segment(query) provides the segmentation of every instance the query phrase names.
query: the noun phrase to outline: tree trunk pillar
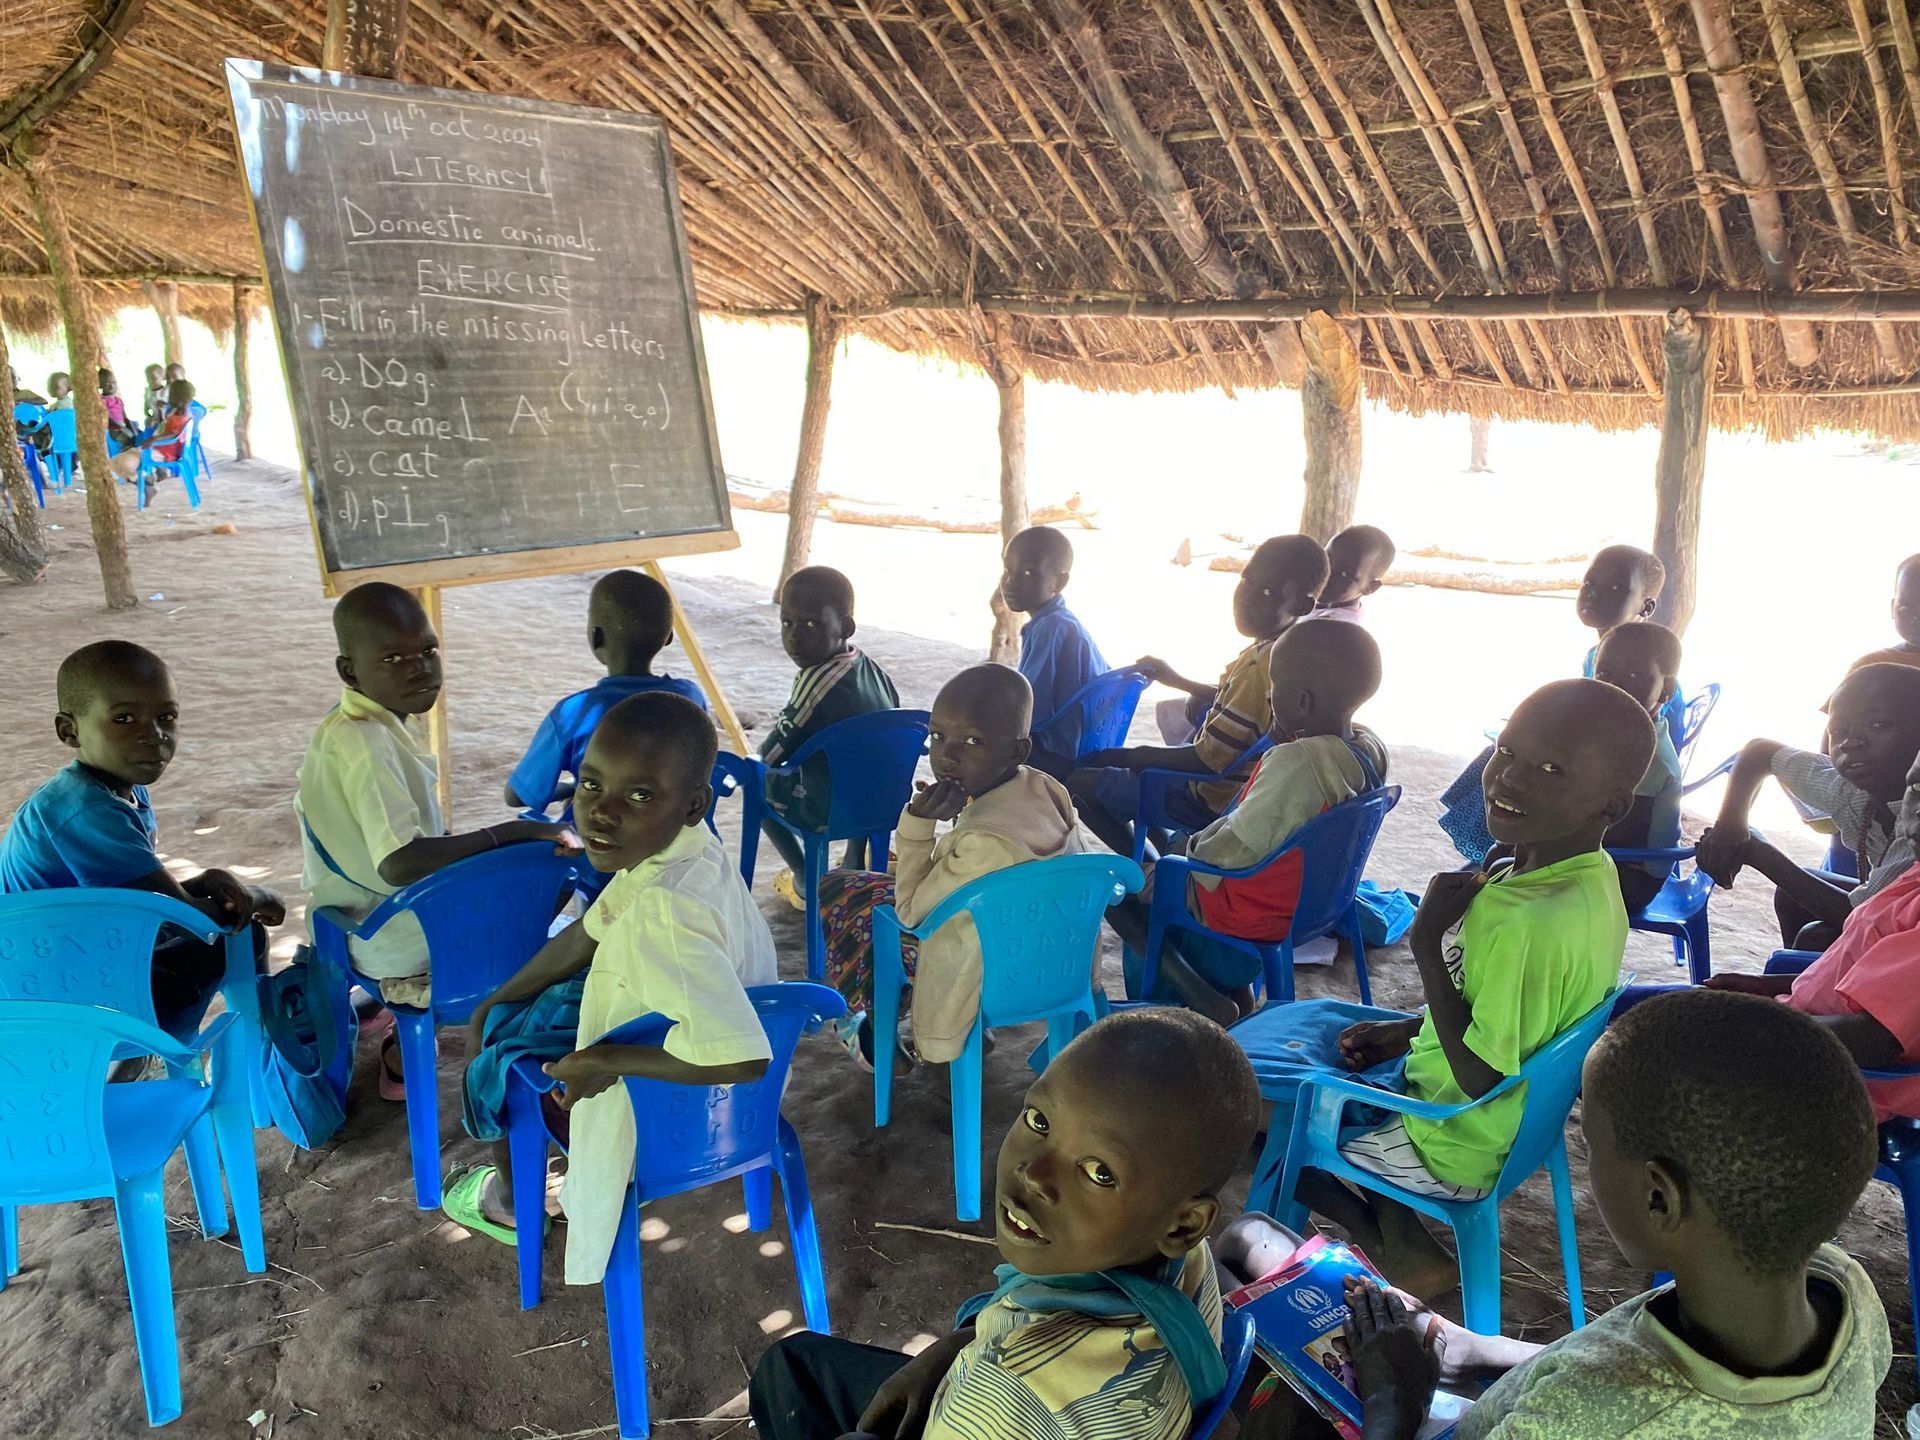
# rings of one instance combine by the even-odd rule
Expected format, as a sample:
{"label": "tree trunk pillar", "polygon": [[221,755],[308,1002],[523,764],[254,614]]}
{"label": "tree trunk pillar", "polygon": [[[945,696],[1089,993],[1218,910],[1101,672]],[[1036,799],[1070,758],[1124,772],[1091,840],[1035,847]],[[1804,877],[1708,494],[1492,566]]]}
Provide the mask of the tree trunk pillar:
{"label": "tree trunk pillar", "polygon": [[1669,314],[1663,345],[1664,375],[1664,406],[1656,472],[1656,513],[1654,552],[1666,568],[1666,581],[1653,618],[1683,636],[1696,606],[1697,552],[1709,411],[1712,394],[1716,337],[1713,322],[1679,307]]}
{"label": "tree trunk pillar", "polygon": [[163,343],[163,362],[165,366],[184,365],[183,354],[179,325],[177,286],[173,282],[147,280],[142,282],[142,288],[160,323]]}
{"label": "tree trunk pillar", "polygon": [[[8,393],[5,443],[0,443],[0,480],[12,505],[12,529],[20,543],[18,548],[31,552],[44,552],[45,542],[36,500],[11,418],[12,394]],[[8,372],[12,363],[4,330],[0,330],[0,373]],[[8,573],[24,583],[32,583],[21,571],[33,568],[21,560],[17,566],[11,563],[6,566]],[[43,557],[32,579],[45,570]]]}
{"label": "tree trunk pillar", "polygon": [[1481,415],[1471,415],[1470,420],[1470,473],[1490,473],[1489,452],[1490,417]]}
{"label": "tree trunk pillar", "polygon": [[[1013,342],[1011,321],[1006,315],[995,313],[986,316],[989,342],[986,347],[987,369],[996,386],[998,401],[997,429],[1000,459],[1000,536],[1003,550],[1013,537],[1029,526],[1030,516],[1026,479],[1025,379]],[[994,623],[988,658],[998,663],[1016,665],[1020,657],[1019,629],[1023,622],[1003,603],[997,582],[990,601]]]}
{"label": "tree trunk pillar", "polygon": [[813,530],[819,506],[818,485],[831,402],[831,385],[840,334],[840,323],[822,296],[808,295],[805,307],[809,351],[799,440],[788,504],[788,526],[784,553],[775,593],[776,601],[789,576],[808,564]]}
{"label": "tree trunk pillar", "polygon": [[251,459],[250,428],[253,411],[249,369],[250,353],[247,306],[244,286],[237,279],[232,287],[233,321],[233,359],[236,387],[236,406],[234,422],[234,452],[236,460]]}
{"label": "tree trunk pillar", "polygon": [[1299,326],[1306,363],[1301,392],[1305,447],[1304,498],[1300,530],[1324,544],[1353,521],[1360,475],[1362,450],[1359,404],[1360,368],[1354,344],[1337,322],[1323,311],[1313,311]]}
{"label": "tree trunk pillar", "polygon": [[91,300],[83,284],[73,241],[59,197],[45,174],[45,158],[29,151],[25,140],[15,151],[46,244],[49,266],[68,338],[69,370],[76,379],[73,390],[80,463],[84,475],[90,523],[101,570],[108,609],[132,609],[137,602],[127,550],[125,529],[115,479],[106,450],[106,414],[94,379],[99,365],[98,335]]}

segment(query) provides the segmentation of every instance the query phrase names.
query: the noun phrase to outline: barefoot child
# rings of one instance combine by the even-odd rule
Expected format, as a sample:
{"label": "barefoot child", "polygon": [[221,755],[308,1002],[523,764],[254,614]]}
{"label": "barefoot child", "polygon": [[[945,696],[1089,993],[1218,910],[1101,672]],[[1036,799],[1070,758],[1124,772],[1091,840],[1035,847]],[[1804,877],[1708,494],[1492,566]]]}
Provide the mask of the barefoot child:
{"label": "barefoot child", "polygon": [[[494,1165],[468,1170],[450,1179],[443,1208],[454,1221],[512,1244],[514,1217],[509,1150],[505,1139],[507,1075],[516,1059],[534,1058],[561,1084],[548,1107],[550,1122],[567,1135],[571,1162],[562,1199],[568,1218],[566,1283],[597,1283],[605,1272],[634,1160],[633,1109],[621,1077],[634,1076],[704,1087],[749,1082],[764,1074],[772,1050],[744,987],[776,981],[773,939],[735,866],[704,823],[718,738],[704,711],[685,697],[655,691],[625,699],[606,712],[581,761],[574,811],[589,863],[612,879],[582,921],[563,929],[471,1015],[465,1088],[465,1128],[478,1139],[494,1141]],[[599,1043],[607,1033],[651,1013],[675,1021],[659,1047]]]}
{"label": "barefoot child", "polygon": [[1182,677],[1163,661],[1146,656],[1138,664],[1157,681],[1187,692],[1204,716],[1190,745],[1129,747],[1098,752],[1085,758],[1068,783],[1081,819],[1110,849],[1130,855],[1139,800],[1139,770],[1162,767],[1208,777],[1168,793],[1168,808],[1175,822],[1195,831],[1213,822],[1231,803],[1246,775],[1230,775],[1234,762],[1267,731],[1270,723],[1268,653],[1277,637],[1311,611],[1328,574],[1326,554],[1310,536],[1292,535],[1265,540],[1249,560],[1233,593],[1235,627],[1252,642],[1228,665],[1217,686],[1206,686]]}
{"label": "barefoot child", "polygon": [[1032,1086],[1000,1150],[996,1178],[997,1288],[963,1305],[954,1331],[915,1356],[804,1331],[775,1343],[760,1359],[749,1386],[749,1407],[761,1440],[832,1440],[851,1434],[932,1440],[1098,1436],[1102,1440],[1182,1440],[1196,1408],[1225,1385],[1219,1343],[1221,1301],[1206,1237],[1219,1212],[1219,1192],[1243,1156],[1256,1124],[1257,1092],[1248,1062],[1219,1027],[1190,1011],[1147,1010],[1105,1018],[1072,1042]]}
{"label": "barefoot child", "polygon": [[[160,860],[148,787],[160,779],[174,755],[179,708],[167,667],[153,653],[128,642],[102,640],[68,655],[57,671],[55,733],[77,758],[34,791],[16,812],[0,843],[0,895],[69,888],[132,889],[165,895],[191,905],[228,931],[252,925],[257,964],[265,955],[264,927],[284,922],[284,904],[273,891],[245,884],[226,870],[207,870],[178,882]],[[225,971],[225,943],[210,944],[166,927],[156,942],[151,966],[154,1013],[162,1027],[179,1036],[193,1033]]]}
{"label": "barefoot child", "polygon": [[[1620,849],[1670,849],[1680,845],[1682,788],[1681,764],[1666,725],[1658,720],[1676,688],[1682,649],[1678,638],[1670,629],[1649,621],[1617,626],[1602,639],[1594,657],[1593,678],[1626,691],[1654,717],[1655,752],[1647,771],[1635,790],[1633,809],[1607,833],[1606,844]],[[1619,869],[1622,898],[1630,913],[1645,907],[1662,888],[1672,868],[1668,863],[1648,862]]]}
{"label": "barefoot child", "polygon": [[1357,623],[1362,622],[1364,599],[1378,591],[1388,570],[1393,566],[1397,551],[1392,539],[1381,529],[1367,525],[1353,525],[1337,533],[1326,547],[1329,566],[1329,577],[1318,599],[1318,605],[1308,618],[1341,620]]}
{"label": "barefoot child", "polygon": [[1110,669],[1084,624],[1066,607],[1062,594],[1070,576],[1074,553],[1066,534],[1049,526],[1033,526],[1016,535],[1006,549],[1000,595],[1009,609],[1030,616],[1020,635],[1019,671],[1030,683],[1035,728],[1047,727],[1043,745],[1038,737],[1027,764],[1063,781],[1074,768],[1083,733],[1079,715],[1059,716],[1063,705],[1090,681]]}
{"label": "barefoot child", "polygon": [[[905,925],[916,925],[961,886],[986,874],[1034,860],[1079,852],[1072,802],[1060,782],[1025,765],[1032,694],[1019,672],[987,663],[962,671],[942,688],[932,710],[929,743],[933,783],[921,782],[895,829],[898,875],[842,870],[829,873],[820,887],[829,981],[848,1000],[848,1017],[839,1027],[849,1051],[871,1066],[878,1048],[869,1019],[873,994],[872,911],[891,902]],[[982,960],[971,917],[960,916],[916,945],[908,940],[903,969],[913,985],[911,1013],[915,1046],[922,1059],[946,1063],[959,1057],[978,1011]],[[904,1053],[893,1054],[896,1070],[907,1068]],[[936,827],[949,820],[952,828],[939,835]]]}

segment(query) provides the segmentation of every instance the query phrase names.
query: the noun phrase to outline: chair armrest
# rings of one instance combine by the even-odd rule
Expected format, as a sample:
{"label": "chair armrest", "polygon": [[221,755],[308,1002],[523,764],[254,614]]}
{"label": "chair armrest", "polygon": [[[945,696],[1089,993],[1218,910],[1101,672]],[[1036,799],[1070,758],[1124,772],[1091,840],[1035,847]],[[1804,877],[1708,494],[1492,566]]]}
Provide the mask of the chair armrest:
{"label": "chair armrest", "polygon": [[1677,864],[1694,858],[1695,852],[1694,847],[1676,847],[1658,848],[1606,847],[1606,853],[1618,863],[1640,864],[1655,863]]}
{"label": "chair armrest", "polygon": [[321,907],[311,912],[310,918],[312,922],[323,922],[344,935],[354,938],[366,939],[376,932],[380,925],[373,923],[377,918],[382,925],[390,916],[389,912],[395,908],[391,897],[362,920],[356,920],[340,907],[334,906]]}
{"label": "chair armrest", "polygon": [[1321,1091],[1340,1096],[1342,1109],[1349,1102],[1365,1103],[1385,1110],[1438,1122],[1453,1118],[1483,1105],[1520,1084],[1521,1076],[1507,1076],[1478,1099],[1457,1105],[1440,1105],[1382,1089],[1348,1077],[1328,1073],[1308,1076],[1301,1080],[1298,1104],[1302,1110],[1308,1107],[1311,1091]]}
{"label": "chair armrest", "polygon": [[1682,794],[1688,794],[1731,772],[1738,758],[1738,753],[1727,757],[1710,770],[1696,778],[1683,780]]}
{"label": "chair armrest", "polygon": [[1863,1078],[1871,1080],[1896,1080],[1920,1077],[1920,1064],[1870,1069],[1863,1069],[1861,1073]]}
{"label": "chair armrest", "polygon": [[1764,967],[1763,974],[1775,976],[1796,976],[1802,973],[1822,957],[1819,951],[1781,950],[1773,953]]}

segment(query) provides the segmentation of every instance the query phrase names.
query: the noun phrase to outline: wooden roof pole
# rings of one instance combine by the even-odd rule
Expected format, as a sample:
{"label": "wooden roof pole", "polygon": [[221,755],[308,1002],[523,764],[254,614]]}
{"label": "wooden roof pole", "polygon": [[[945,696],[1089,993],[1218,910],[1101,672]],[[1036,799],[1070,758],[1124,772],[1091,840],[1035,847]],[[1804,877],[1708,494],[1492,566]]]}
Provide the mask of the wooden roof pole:
{"label": "wooden roof pole", "polygon": [[[38,580],[46,569],[45,544],[37,501],[25,466],[23,452],[18,444],[12,443],[12,428],[9,419],[7,443],[0,443],[0,481],[12,503],[11,514],[0,521],[0,568],[19,583],[30,584]],[[4,329],[0,327],[0,372],[11,373],[11,360]],[[10,387],[7,397],[10,415],[12,396]]]}
{"label": "wooden roof pole", "polygon": [[250,428],[253,410],[250,371],[249,313],[243,284],[237,280],[232,285],[233,360],[236,388],[236,406],[234,420],[234,452],[236,461],[251,459]]}
{"label": "wooden roof pole", "polygon": [[[1770,287],[1787,292],[1797,288],[1790,244],[1744,62],[1723,0],[1688,0],[1727,126],[1728,140],[1741,180],[1747,188],[1747,204],[1761,252],[1761,266]],[[1802,320],[1781,320],[1780,330],[1790,364],[1809,367],[1819,361],[1819,349],[1813,326]]]}
{"label": "wooden roof pole", "polygon": [[808,349],[804,398],[793,478],[789,494],[788,525],[783,557],[774,594],[775,602],[789,577],[808,564],[813,527],[819,506],[818,484],[831,399],[831,383],[842,323],[818,294],[808,295],[805,306]]}
{"label": "wooden roof pole", "polygon": [[397,80],[410,0],[327,0],[327,22],[320,64],[328,70]]}
{"label": "wooden roof pole", "polygon": [[[984,367],[996,386],[998,401],[997,426],[1000,460],[1000,536],[1003,548],[1031,522],[1026,481],[1026,445],[1024,375],[1010,316],[975,312],[973,319],[979,338]],[[1016,666],[1020,657],[1019,620],[1006,605],[996,583],[990,602],[994,622],[988,658],[999,663]]]}
{"label": "wooden roof pole", "polygon": [[169,367],[183,363],[177,290],[170,282],[149,280],[143,282],[143,290],[160,323],[163,345],[163,365]]}
{"label": "wooden roof pole", "polygon": [[1668,317],[1664,345],[1664,408],[1656,470],[1656,511],[1654,551],[1666,568],[1666,581],[1653,618],[1682,636],[1695,610],[1697,557],[1706,438],[1713,393],[1716,339],[1714,322],[1695,318],[1686,308],[1676,308]]}
{"label": "wooden roof pole", "polygon": [[1360,369],[1356,348],[1340,324],[1323,311],[1313,311],[1299,326],[1306,357],[1305,379],[1301,387],[1305,449],[1304,498],[1299,530],[1324,544],[1352,522],[1361,473],[1362,435],[1359,407]]}
{"label": "wooden roof pole", "polygon": [[53,115],[88,83],[141,14],[147,0],[107,0],[90,25],[91,36],[80,53],[54,79],[38,91],[22,95],[13,106],[0,114],[0,155],[7,152],[36,125]]}

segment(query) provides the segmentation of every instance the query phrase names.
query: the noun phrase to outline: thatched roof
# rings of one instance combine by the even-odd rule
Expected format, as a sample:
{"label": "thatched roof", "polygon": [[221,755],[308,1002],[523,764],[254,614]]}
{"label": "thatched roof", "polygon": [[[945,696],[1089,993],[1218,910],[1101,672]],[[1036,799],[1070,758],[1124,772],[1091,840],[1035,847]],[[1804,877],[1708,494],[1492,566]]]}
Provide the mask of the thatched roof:
{"label": "thatched roof", "polygon": [[[1920,169],[1920,58],[1904,5],[1873,0],[830,0],[419,0],[408,14],[403,80],[657,112],[672,125],[701,301],[716,311],[794,313],[817,291],[886,343],[977,360],[992,330],[968,301],[1187,300],[1398,295],[1414,297],[1652,289],[1920,289],[1910,177]],[[84,268],[111,277],[158,271],[253,276],[257,268],[219,71],[223,56],[318,63],[326,10],[308,0],[0,0],[0,134],[92,44],[105,51],[93,76],[45,123]],[[1399,405],[1637,425],[1657,416],[1660,317],[1414,319],[1372,314],[1352,322],[1371,393]],[[1786,432],[1825,422],[1920,436],[1920,325],[1751,318],[1722,323],[1716,420]],[[1250,317],[1211,321],[1015,313],[1014,361],[1038,376],[1122,389],[1273,385],[1293,345]],[[0,178],[0,276],[43,274],[45,259],[19,183]],[[135,10],[118,44],[99,44]]]}

